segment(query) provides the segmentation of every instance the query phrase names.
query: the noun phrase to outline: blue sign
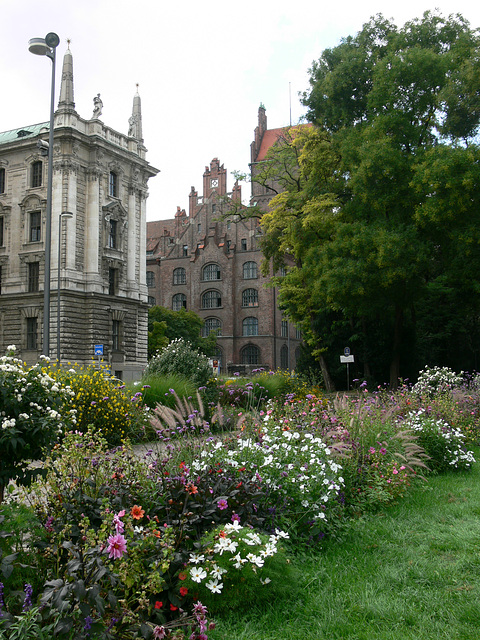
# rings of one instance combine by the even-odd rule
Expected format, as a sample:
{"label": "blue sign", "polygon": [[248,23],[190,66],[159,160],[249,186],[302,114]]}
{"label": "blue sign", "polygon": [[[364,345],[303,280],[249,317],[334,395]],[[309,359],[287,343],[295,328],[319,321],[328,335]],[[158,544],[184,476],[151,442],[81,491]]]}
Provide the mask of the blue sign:
{"label": "blue sign", "polygon": [[344,354],[345,356],[349,356],[350,354],[350,349],[349,347],[345,347],[344,350]]}
{"label": "blue sign", "polygon": [[103,351],[103,344],[97,344],[99,345],[94,345],[94,355],[97,356],[103,356],[104,352]]}

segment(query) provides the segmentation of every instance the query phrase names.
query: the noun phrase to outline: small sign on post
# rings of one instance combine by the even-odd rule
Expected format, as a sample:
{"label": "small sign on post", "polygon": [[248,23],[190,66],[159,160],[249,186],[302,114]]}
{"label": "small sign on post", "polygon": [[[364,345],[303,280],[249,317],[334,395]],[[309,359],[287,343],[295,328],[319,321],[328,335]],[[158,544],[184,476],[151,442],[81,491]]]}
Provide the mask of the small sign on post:
{"label": "small sign on post", "polygon": [[347,367],[347,392],[349,389],[349,363],[353,363],[354,361],[354,356],[350,354],[350,348],[345,346],[344,351],[344,355],[340,357],[340,361],[341,363],[345,363]]}
{"label": "small sign on post", "polygon": [[94,355],[98,357],[98,362],[100,367],[100,362],[101,358],[104,354],[104,345],[102,344],[98,344],[94,345]]}

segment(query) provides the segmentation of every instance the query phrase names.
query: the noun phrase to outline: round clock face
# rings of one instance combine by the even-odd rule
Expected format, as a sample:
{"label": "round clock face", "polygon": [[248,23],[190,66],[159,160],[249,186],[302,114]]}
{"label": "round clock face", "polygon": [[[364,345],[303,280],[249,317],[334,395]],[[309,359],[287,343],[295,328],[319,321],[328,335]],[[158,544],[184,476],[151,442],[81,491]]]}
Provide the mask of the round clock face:
{"label": "round clock face", "polygon": [[214,187],[218,187],[218,179],[211,179],[211,185],[212,189]]}

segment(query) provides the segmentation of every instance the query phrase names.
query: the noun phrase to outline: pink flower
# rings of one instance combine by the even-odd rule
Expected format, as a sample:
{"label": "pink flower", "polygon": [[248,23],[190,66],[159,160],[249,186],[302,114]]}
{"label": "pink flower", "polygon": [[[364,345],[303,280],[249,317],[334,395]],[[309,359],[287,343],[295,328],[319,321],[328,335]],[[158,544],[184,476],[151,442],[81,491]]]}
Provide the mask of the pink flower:
{"label": "pink flower", "polygon": [[120,559],[126,551],[126,541],[123,535],[118,532],[117,534],[110,536],[107,540],[108,545],[107,550],[109,554],[109,558]]}
{"label": "pink flower", "polygon": [[118,514],[114,515],[113,522],[114,525],[116,530],[116,533],[119,534],[123,533],[124,529],[124,524],[121,520],[121,519],[125,514],[125,510],[121,510]]}

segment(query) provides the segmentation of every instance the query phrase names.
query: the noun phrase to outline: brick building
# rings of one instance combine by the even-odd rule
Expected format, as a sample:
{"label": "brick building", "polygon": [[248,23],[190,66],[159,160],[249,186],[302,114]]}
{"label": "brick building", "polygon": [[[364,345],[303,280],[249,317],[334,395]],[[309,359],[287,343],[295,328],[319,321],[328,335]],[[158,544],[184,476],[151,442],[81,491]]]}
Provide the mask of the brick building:
{"label": "brick building", "polygon": [[[73,58],[68,49],[64,56],[59,101],[54,120],[51,260],[50,355],[65,361],[89,363],[94,354],[94,345],[103,345],[103,357],[117,376],[126,379],[138,378],[147,362],[147,293],[145,265],[147,181],[158,172],[145,159],[146,151],[143,140],[140,95],[135,95],[127,135],[114,131],[100,120],[102,106],[98,95],[93,115],[85,120],[75,110],[73,87]],[[42,156],[37,143],[49,139],[49,122],[0,133],[0,354],[10,344],[16,344],[22,358],[30,364],[36,362],[42,351],[47,167],[47,158]],[[60,355],[56,348],[58,294],[60,290]],[[57,258],[60,242],[60,266]],[[70,212],[69,216],[59,217],[64,212]]]}
{"label": "brick building", "polygon": [[[229,202],[241,203],[241,187],[236,183],[230,193],[227,189],[227,170],[215,157],[203,173],[203,190],[200,196],[193,186],[189,195],[188,213],[178,206],[175,218],[147,223],[147,283],[150,303],[177,310],[183,307],[194,311],[205,320],[205,335],[215,329],[218,333],[218,357],[223,372],[257,367],[291,369],[295,368],[300,339],[296,328],[283,318],[277,304],[277,289],[266,286],[271,278],[261,275],[260,268],[263,257],[259,247],[260,230],[257,219],[242,220],[235,216],[228,217]],[[269,144],[274,144],[276,139],[266,128],[265,108],[259,107],[259,125],[255,131],[255,140],[251,148],[252,167],[263,159]],[[253,182],[252,198],[263,198],[265,207],[275,191],[264,187],[258,188]]]}

